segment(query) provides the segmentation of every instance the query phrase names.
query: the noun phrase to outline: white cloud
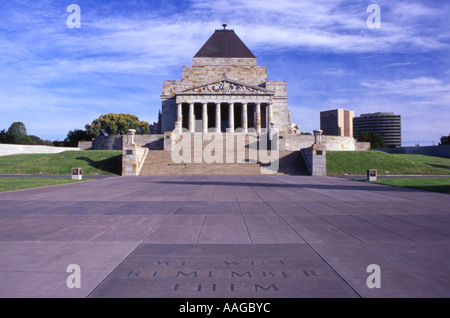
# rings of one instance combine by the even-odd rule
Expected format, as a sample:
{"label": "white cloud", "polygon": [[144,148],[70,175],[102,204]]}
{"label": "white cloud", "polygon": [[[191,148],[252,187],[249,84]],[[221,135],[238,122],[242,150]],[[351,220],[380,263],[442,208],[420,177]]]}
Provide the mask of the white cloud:
{"label": "white cloud", "polygon": [[361,82],[361,86],[375,90],[375,94],[386,95],[394,95],[418,98],[417,97],[423,98],[421,100],[417,100],[414,102],[423,102],[423,100],[436,103],[450,102],[450,84],[447,83],[440,79],[431,77],[417,77],[419,78],[402,79],[389,81],[385,80],[365,81]]}
{"label": "white cloud", "polygon": [[354,75],[355,73],[354,71],[350,71],[345,69],[339,68],[330,68],[325,70],[324,71],[323,69],[322,74],[336,77],[349,76]]}
{"label": "white cloud", "polygon": [[411,65],[414,63],[411,62],[396,62],[394,63],[390,63],[383,66],[381,67],[384,68],[395,67],[399,67]]}
{"label": "white cloud", "polygon": [[[441,34],[428,34],[423,26],[423,18],[429,22],[446,16],[445,11],[427,7],[423,4],[407,3],[397,4],[390,2],[383,3],[382,12],[391,10],[391,12],[382,15],[382,29],[367,29],[366,20],[369,15],[366,11],[366,5],[361,2],[350,2],[342,0],[326,1],[307,1],[287,0],[264,2],[257,0],[219,1],[196,0],[193,6],[213,17],[230,18],[229,25],[239,27],[239,33],[248,39],[248,43],[261,49],[266,48],[271,49],[273,44],[279,49],[296,47],[317,50],[328,50],[334,52],[388,52],[400,49],[412,48],[424,50],[448,47]],[[449,35],[444,35],[447,40]]]}
{"label": "white cloud", "polygon": [[[250,0],[224,1],[194,0],[182,8],[164,8],[164,12],[148,9],[149,4],[145,3],[146,10],[139,12],[141,1],[134,2],[133,13],[113,9],[116,2],[105,3],[93,2],[82,6],[82,28],[69,30],[65,24],[67,13],[59,1],[43,1],[39,2],[17,0],[6,3],[0,14],[0,81],[5,84],[0,92],[0,107],[12,113],[1,122],[6,128],[10,123],[2,122],[14,116],[12,106],[23,112],[31,105],[37,108],[36,113],[44,110],[53,114],[49,123],[65,117],[68,105],[76,109],[81,103],[85,109],[93,109],[86,117],[108,109],[118,109],[131,102],[138,112],[153,103],[156,114],[159,101],[159,92],[150,97],[146,86],[137,77],[142,76],[161,85],[160,75],[181,76],[181,66],[189,65],[192,57],[213,32],[223,23],[227,23],[251,49],[267,55],[299,51],[349,55],[426,52],[448,48],[449,32],[442,32],[449,24],[442,24],[439,32],[436,28],[449,14],[448,5],[435,2],[395,1],[379,0],[382,10],[382,29],[367,29],[367,1],[330,0],[310,1],[286,0],[270,1]],[[402,111],[404,101],[423,109],[432,105],[439,108],[447,106],[450,99],[449,87],[445,79],[429,76],[419,76],[409,73],[411,78],[384,80],[360,80],[362,87],[354,87],[355,97],[344,95],[324,96],[322,90],[314,88],[307,92],[300,91],[290,83],[290,100],[308,95],[321,100],[319,106],[346,101],[368,111],[387,104]],[[307,126],[304,120],[312,119],[311,128],[318,128],[318,110],[314,105],[297,104],[301,106],[289,105],[295,122]],[[327,65],[316,72],[342,80],[346,76],[365,77],[356,70],[349,70],[336,64]],[[398,61],[394,57],[383,66],[386,71],[397,66],[411,65],[409,61]],[[121,86],[136,86],[136,91],[122,96],[117,90]],[[360,88],[372,99],[360,99]],[[79,104],[71,102],[77,94]],[[67,83],[68,88],[61,88],[61,83]],[[420,64],[420,60],[414,60],[414,65]],[[9,89],[15,86],[26,89]],[[42,118],[42,127],[47,122]],[[131,82],[129,76],[136,76]]]}
{"label": "white cloud", "polygon": [[[396,17],[395,21],[383,21],[382,29],[374,31],[365,26],[367,15],[364,4],[350,4],[345,0],[323,1],[308,1],[286,0],[263,2],[258,0],[218,1],[194,0],[185,13],[159,16],[157,12],[146,12],[141,15],[99,15],[98,11],[83,10],[82,30],[68,30],[63,23],[66,13],[57,14],[52,6],[13,7],[7,12],[17,20],[5,19],[5,28],[12,30],[14,36],[1,35],[0,54],[0,63],[5,65],[6,74],[12,62],[16,64],[11,73],[16,72],[18,66],[28,79],[52,80],[72,72],[82,73],[99,72],[147,74],[153,72],[165,72],[169,67],[186,64],[210,35],[212,30],[219,27],[222,22],[228,22],[231,28],[236,27],[239,35],[250,48],[268,52],[300,48],[312,50],[347,53],[386,52],[413,47],[424,50],[440,48],[448,46],[441,35],[421,35],[414,19],[418,17],[432,19],[444,15],[441,11],[416,3],[385,4],[391,9],[390,17]],[[208,17],[208,20],[198,18],[199,16]],[[229,19],[233,21],[220,21]]]}

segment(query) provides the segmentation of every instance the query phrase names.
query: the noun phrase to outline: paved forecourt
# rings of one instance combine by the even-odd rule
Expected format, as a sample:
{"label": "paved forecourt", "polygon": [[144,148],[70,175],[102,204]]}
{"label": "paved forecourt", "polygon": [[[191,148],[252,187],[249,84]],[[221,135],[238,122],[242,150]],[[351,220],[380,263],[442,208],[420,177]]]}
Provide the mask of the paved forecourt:
{"label": "paved forecourt", "polygon": [[[240,297],[450,297],[450,214],[447,195],[364,183],[331,177],[279,176],[151,176],[147,177],[116,177],[80,183],[17,191],[0,194],[0,297]],[[67,288],[67,281],[74,277],[66,268],[71,264],[79,265],[81,288]],[[377,264],[380,270],[366,272],[370,264]],[[369,288],[370,285],[380,283],[380,288]]]}

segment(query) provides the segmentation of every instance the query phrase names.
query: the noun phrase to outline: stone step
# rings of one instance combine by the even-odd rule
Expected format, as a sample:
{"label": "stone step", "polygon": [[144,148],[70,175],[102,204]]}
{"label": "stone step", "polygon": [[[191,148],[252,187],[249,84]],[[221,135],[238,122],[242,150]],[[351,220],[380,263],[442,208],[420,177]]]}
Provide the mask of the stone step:
{"label": "stone step", "polygon": [[[188,174],[207,174],[215,175],[220,174],[227,175],[258,175],[264,172],[272,172],[273,167],[278,167],[277,174],[307,174],[300,152],[280,151],[278,154],[279,161],[273,163],[271,168],[270,162],[264,163],[253,161],[265,158],[271,159],[271,151],[256,152],[257,158],[255,158],[255,153],[251,153],[251,145],[256,145],[257,139],[253,136],[240,139],[236,135],[233,143],[233,147],[227,148],[227,144],[230,136],[223,135],[223,143],[215,144],[211,144],[213,138],[209,140],[204,140],[202,134],[198,135],[191,135],[190,149],[191,153],[188,157],[190,161],[186,163],[176,164],[172,158],[172,151],[154,150],[149,151],[143,167],[141,171],[141,175]],[[222,154],[221,158],[224,163],[219,163],[215,162],[210,164],[206,163],[202,153],[194,153],[200,149],[206,151],[214,158],[218,152]],[[234,163],[225,163],[231,159]],[[201,159],[202,163],[195,162]],[[179,154],[177,154],[178,159],[181,159]],[[243,161],[238,163],[238,159]],[[215,145],[219,148],[214,149]],[[206,148],[209,144],[210,148]]]}
{"label": "stone step", "polygon": [[[149,151],[146,162],[159,163],[170,163],[173,161],[171,152],[167,151]],[[250,161],[250,157],[249,153],[237,153],[231,154],[224,152],[222,160],[224,164],[231,159],[233,159],[233,163],[237,163],[238,155],[240,160],[244,159],[244,162],[238,162],[241,163],[246,163]],[[293,153],[285,151],[283,152],[279,152],[278,156],[280,159],[289,157]],[[190,158],[190,163],[199,163],[194,161],[200,159],[192,152]],[[272,159],[272,154],[269,152],[264,154],[263,158],[267,157]],[[259,162],[262,158],[258,153],[257,159]],[[199,156],[204,163],[205,161],[204,157]],[[213,151],[212,155],[214,156],[215,154]],[[253,161],[256,158],[252,157]],[[274,153],[273,157],[275,157]]]}
{"label": "stone step", "polygon": [[171,174],[180,175],[257,175],[261,173],[261,167],[255,164],[184,164],[180,165],[165,165],[167,166],[159,165],[149,165],[142,169],[141,175],[173,175]]}
{"label": "stone step", "polygon": [[[262,174],[264,170],[270,172],[270,165],[258,162],[234,163],[194,163],[194,155],[191,156],[191,163],[185,163],[177,164],[173,163],[170,151],[156,151],[149,152],[143,167],[141,171],[141,175],[202,175],[255,175]],[[279,168],[277,174],[308,175],[302,159],[300,152],[294,152],[284,151],[279,153]],[[224,153],[224,162],[227,156]],[[246,159],[249,159],[247,154]]]}

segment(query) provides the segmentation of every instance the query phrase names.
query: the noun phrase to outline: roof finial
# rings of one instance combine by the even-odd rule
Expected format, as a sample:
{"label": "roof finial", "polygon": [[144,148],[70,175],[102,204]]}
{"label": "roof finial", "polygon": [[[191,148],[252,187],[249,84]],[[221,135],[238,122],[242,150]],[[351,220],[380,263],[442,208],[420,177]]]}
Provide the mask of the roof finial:
{"label": "roof finial", "polygon": [[222,24],[222,25],[224,29],[225,30],[226,30],[227,24]]}

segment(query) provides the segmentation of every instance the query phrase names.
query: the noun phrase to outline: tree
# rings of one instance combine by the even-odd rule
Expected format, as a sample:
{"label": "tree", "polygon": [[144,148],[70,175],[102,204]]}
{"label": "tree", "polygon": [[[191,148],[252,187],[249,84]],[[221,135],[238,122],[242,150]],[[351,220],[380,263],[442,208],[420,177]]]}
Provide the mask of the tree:
{"label": "tree", "polygon": [[6,130],[4,129],[0,131],[0,143],[7,143],[6,138],[7,140],[7,137]]}
{"label": "tree", "polygon": [[5,133],[5,129],[0,133],[2,141],[2,143],[17,144],[31,144],[32,142],[31,138],[28,136],[27,131],[25,125],[21,122],[14,122]]}
{"label": "tree", "polygon": [[450,145],[450,133],[449,136],[443,136],[440,138],[440,142],[439,145]]}
{"label": "tree", "polygon": [[38,145],[53,146],[52,142],[48,140],[44,140],[38,137],[33,135],[29,135],[29,136],[31,140],[31,144],[34,145]]}
{"label": "tree", "polygon": [[[86,129],[86,130],[75,129],[70,131],[69,131],[66,138],[63,143],[65,147],[78,147],[78,143],[81,141],[91,141],[95,136],[88,131],[90,130]],[[90,125],[85,125],[88,126]]]}
{"label": "tree", "polygon": [[384,137],[383,135],[379,135],[377,132],[373,131],[372,132],[368,132],[360,133],[356,138],[358,142],[370,142],[371,146],[372,149],[377,148],[383,148],[386,146]]}
{"label": "tree", "polygon": [[94,120],[91,125],[86,125],[87,132],[94,136],[104,136],[125,135],[128,129],[135,129],[137,134],[149,134],[149,123],[145,121],[140,121],[137,116],[129,114],[105,114],[107,115],[102,115],[97,119]]}

